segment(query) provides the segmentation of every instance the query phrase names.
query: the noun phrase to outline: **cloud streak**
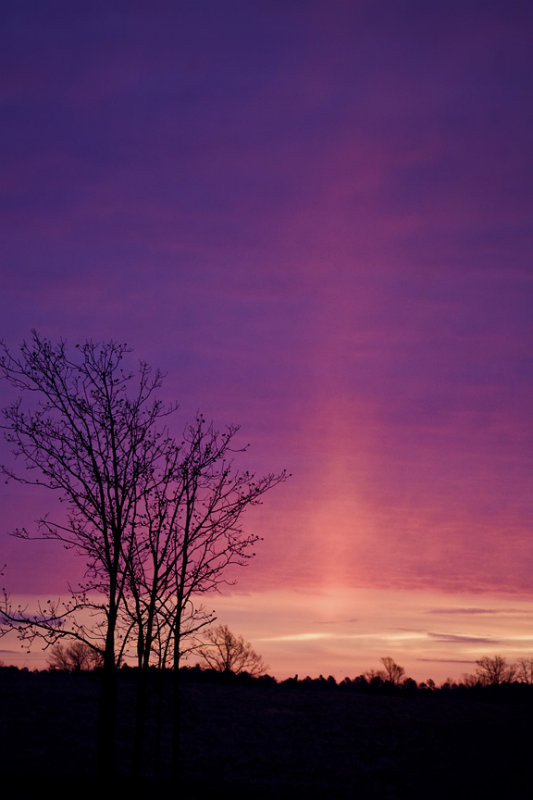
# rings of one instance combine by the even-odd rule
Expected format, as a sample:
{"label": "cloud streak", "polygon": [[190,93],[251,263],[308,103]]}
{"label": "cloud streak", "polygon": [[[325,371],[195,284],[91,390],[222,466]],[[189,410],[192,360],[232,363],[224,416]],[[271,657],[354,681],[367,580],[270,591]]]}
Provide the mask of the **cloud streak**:
{"label": "cloud streak", "polygon": [[456,608],[452,607],[448,608],[431,609],[426,611],[427,614],[448,615],[453,615],[455,614],[471,616],[480,614],[485,615],[502,615],[506,614],[517,615],[530,614],[531,612],[524,609],[514,608],[503,608],[499,609],[495,608],[481,608],[477,607],[467,608]]}

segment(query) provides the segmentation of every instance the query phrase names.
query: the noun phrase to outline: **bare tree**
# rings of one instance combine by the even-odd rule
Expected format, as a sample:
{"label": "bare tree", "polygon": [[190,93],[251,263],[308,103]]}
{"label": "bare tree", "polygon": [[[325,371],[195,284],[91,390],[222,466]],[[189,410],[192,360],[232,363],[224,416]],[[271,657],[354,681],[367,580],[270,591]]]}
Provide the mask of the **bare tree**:
{"label": "bare tree", "polygon": [[[24,484],[42,486],[56,493],[65,510],[55,521],[46,515],[40,520],[37,532],[19,530],[14,534],[24,539],[54,539],[84,557],[86,563],[85,582],[67,603],[41,607],[31,614],[4,603],[2,619],[16,627],[20,635],[30,639],[40,635],[51,644],[66,635],[100,649],[103,657],[103,672],[99,738],[100,766],[106,775],[112,772],[112,748],[115,719],[115,672],[117,653],[117,627],[135,541],[139,503],[152,488],[154,467],[167,445],[158,424],[168,412],[154,396],[161,383],[161,375],[141,362],[136,376],[121,365],[128,351],[126,344],[88,342],[76,347],[75,357],[68,353],[64,342],[55,345],[34,331],[30,343],[25,342],[15,356],[4,344],[0,344],[0,374],[20,395],[4,412],[3,430],[16,458],[23,461],[26,471],[3,467],[3,475]],[[76,614],[81,610],[92,618],[90,627]]]}
{"label": "bare tree", "polygon": [[187,648],[183,641],[214,618],[194,599],[227,581],[226,569],[230,564],[245,565],[253,555],[252,548],[260,537],[244,532],[241,517],[247,508],[261,502],[262,495],[287,477],[285,472],[258,477],[236,469],[232,457],[248,448],[235,446],[236,425],[219,432],[199,414],[178,443],[168,434],[163,421],[173,410],[154,398],[162,377],[142,362],[135,374],[122,366],[129,351],[125,344],[85,342],[72,357],[63,342],[55,345],[35,333],[16,355],[0,344],[0,373],[20,394],[4,412],[3,429],[16,457],[23,461],[26,472],[3,466],[3,475],[21,483],[45,487],[57,493],[64,512],[55,519],[41,518],[37,531],[18,530],[14,534],[24,539],[43,538],[57,541],[85,558],[85,580],[67,601],[46,604],[32,611],[11,607],[6,593],[0,609],[0,619],[27,640],[42,636],[48,647],[67,637],[86,644],[103,658],[99,745],[101,770],[106,775],[112,772],[112,748],[116,710],[115,667],[134,645],[140,670],[137,742],[142,742],[146,672],[151,663],[173,666],[175,678],[174,732],[175,752],[179,738],[179,693],[177,687],[180,657]]}
{"label": "bare tree", "polygon": [[76,672],[90,670],[102,666],[102,654],[85,643],[80,641],[75,641],[69,645],[60,641],[52,646],[48,659],[49,669],[54,670],[62,670],[72,672]]}
{"label": "bare tree", "polygon": [[233,634],[225,624],[209,629],[198,652],[205,664],[212,669],[222,672],[232,672],[236,674],[244,672],[257,676],[264,674],[268,668],[264,663],[261,656],[254,651],[250,643],[245,641],[243,637]]}
{"label": "bare tree", "polygon": [[517,665],[516,678],[522,683],[533,684],[533,658],[522,658],[518,659]]}
{"label": "bare tree", "polygon": [[515,677],[517,668],[515,664],[509,664],[504,657],[497,655],[493,657],[483,657],[476,661],[476,675],[482,685],[498,685],[504,683],[513,681]]}
{"label": "bare tree", "polygon": [[258,536],[243,529],[242,518],[246,509],[261,502],[264,494],[287,478],[286,471],[257,478],[253,473],[239,470],[234,464],[234,455],[246,452],[247,448],[235,445],[238,426],[230,426],[219,432],[199,414],[194,422],[186,427],[180,444],[167,450],[165,463],[154,490],[143,499],[143,524],[139,530],[131,564],[131,583],[127,607],[138,635],[138,656],[145,670],[154,656],[158,664],[172,664],[174,676],[174,711],[173,715],[174,769],[178,771],[179,729],[179,666],[181,657],[187,649],[183,642],[213,620],[213,615],[194,600],[228,582],[226,569],[231,565],[245,566],[253,555],[253,547],[259,540]]}
{"label": "bare tree", "polygon": [[399,665],[390,657],[381,657],[381,661],[384,667],[384,679],[396,686],[400,685],[401,680],[405,673],[405,669]]}

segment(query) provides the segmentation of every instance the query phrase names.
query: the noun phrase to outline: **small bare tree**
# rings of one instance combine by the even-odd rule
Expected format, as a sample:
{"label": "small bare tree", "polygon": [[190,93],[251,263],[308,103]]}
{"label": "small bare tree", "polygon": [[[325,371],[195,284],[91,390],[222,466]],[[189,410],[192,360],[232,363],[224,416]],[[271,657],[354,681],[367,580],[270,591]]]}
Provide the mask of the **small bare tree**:
{"label": "small bare tree", "polygon": [[476,675],[479,681],[483,685],[499,685],[503,683],[512,682],[515,678],[517,669],[515,664],[509,664],[504,657],[497,655],[493,657],[483,657],[476,661]]}
{"label": "small bare tree", "polygon": [[250,643],[245,641],[243,637],[233,634],[226,625],[220,625],[208,630],[203,643],[198,651],[205,664],[211,669],[222,672],[232,672],[236,674],[246,672],[254,676],[263,675],[268,668],[264,663],[261,656],[254,651]]}
{"label": "small bare tree", "polygon": [[405,669],[399,665],[390,657],[381,657],[381,661],[384,667],[384,679],[396,686],[400,685],[401,680],[405,673]]}
{"label": "small bare tree", "polygon": [[49,670],[62,670],[72,672],[84,671],[94,669],[102,666],[102,657],[100,652],[92,648],[84,642],[76,641],[69,645],[60,641],[52,646],[48,659]]}
{"label": "small bare tree", "polygon": [[516,678],[522,683],[533,684],[533,658],[520,658],[517,663],[517,667]]}

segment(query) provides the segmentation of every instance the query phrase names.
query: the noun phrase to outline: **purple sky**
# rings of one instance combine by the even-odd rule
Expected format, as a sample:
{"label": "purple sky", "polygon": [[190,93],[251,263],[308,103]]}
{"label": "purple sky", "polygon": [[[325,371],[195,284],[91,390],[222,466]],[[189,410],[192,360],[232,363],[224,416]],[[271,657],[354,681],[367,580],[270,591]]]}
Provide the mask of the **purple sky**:
{"label": "purple sky", "polygon": [[[238,593],[220,601],[220,619],[258,644],[275,672],[359,672],[388,649],[419,673],[461,673],[460,664],[485,653],[533,654],[533,361],[533,268],[531,264],[533,195],[533,9],[527,2],[343,2],[339,0],[276,2],[19,2],[3,2],[0,38],[1,92],[1,336],[15,348],[33,327],[51,338],[128,340],[137,355],[167,371],[165,393],[180,402],[183,422],[199,408],[219,425],[236,421],[252,447],[246,464],[265,472],[286,467],[294,476],[250,516],[250,524],[266,538],[256,559],[239,577]],[[4,487],[0,562],[8,562],[5,583],[20,594],[60,593],[71,568],[61,552],[9,539],[7,532],[41,514],[49,497],[31,497],[19,487]],[[485,650],[466,650],[455,637],[465,636]],[[367,638],[386,630],[374,653]],[[317,636],[330,621],[335,635]]]}

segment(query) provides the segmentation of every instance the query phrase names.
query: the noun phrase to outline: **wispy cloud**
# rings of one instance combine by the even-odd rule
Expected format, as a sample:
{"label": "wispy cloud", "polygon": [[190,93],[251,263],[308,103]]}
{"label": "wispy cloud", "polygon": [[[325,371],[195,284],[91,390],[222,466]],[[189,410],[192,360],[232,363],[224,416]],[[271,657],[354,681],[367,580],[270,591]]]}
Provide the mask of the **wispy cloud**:
{"label": "wispy cloud", "polygon": [[417,662],[441,664],[466,664],[470,665],[475,664],[475,659],[462,659],[440,658],[422,657],[418,657],[416,660]]}
{"label": "wispy cloud", "polygon": [[499,645],[500,641],[491,637],[485,637],[473,636],[462,634],[438,633],[428,632],[428,636],[433,639],[451,644],[482,644]]}
{"label": "wispy cloud", "polygon": [[309,632],[305,633],[300,633],[286,634],[279,636],[260,637],[256,639],[256,641],[263,642],[302,642],[340,638],[333,634],[321,632]]}
{"label": "wispy cloud", "polygon": [[517,615],[526,615],[531,616],[532,612],[529,610],[517,608],[490,608],[470,607],[464,608],[451,607],[447,608],[437,608],[424,611],[425,614],[444,615],[493,615],[504,615],[508,614]]}

